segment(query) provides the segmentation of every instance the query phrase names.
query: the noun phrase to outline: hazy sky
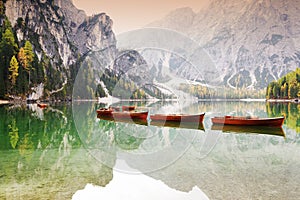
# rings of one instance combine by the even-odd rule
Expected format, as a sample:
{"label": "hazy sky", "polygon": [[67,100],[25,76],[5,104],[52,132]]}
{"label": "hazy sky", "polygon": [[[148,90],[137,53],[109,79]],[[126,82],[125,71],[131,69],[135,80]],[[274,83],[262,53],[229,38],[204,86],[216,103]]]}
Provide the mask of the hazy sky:
{"label": "hazy sky", "polygon": [[209,0],[73,0],[73,2],[77,8],[84,10],[88,15],[96,14],[102,12],[107,13],[112,19],[114,23],[113,29],[117,34],[122,32],[140,28],[149,23],[162,18],[166,15],[171,11],[177,8],[184,7],[191,7],[195,12],[199,11],[202,7],[206,5]]}

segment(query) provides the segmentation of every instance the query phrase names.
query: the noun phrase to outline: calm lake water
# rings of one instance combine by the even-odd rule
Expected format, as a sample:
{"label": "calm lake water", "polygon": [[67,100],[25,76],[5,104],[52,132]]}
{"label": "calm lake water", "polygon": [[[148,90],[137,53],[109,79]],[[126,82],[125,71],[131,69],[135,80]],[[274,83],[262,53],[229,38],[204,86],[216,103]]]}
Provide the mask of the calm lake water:
{"label": "calm lake water", "polygon": [[[195,127],[186,127],[183,123],[177,127],[167,127],[150,124],[140,124],[136,122],[117,122],[104,120],[97,118],[96,109],[106,105],[89,102],[85,103],[74,102],[73,105],[52,105],[45,109],[40,109],[36,105],[18,106],[0,106],[0,199],[185,199],[300,199],[300,104],[267,104],[263,102],[224,102],[174,103],[168,102],[144,103],[122,102],[114,106],[132,104],[148,109],[152,113],[206,113],[203,124]],[[214,116],[226,115],[251,115],[263,117],[286,116],[282,129],[234,129],[226,127],[212,127],[210,118]]]}

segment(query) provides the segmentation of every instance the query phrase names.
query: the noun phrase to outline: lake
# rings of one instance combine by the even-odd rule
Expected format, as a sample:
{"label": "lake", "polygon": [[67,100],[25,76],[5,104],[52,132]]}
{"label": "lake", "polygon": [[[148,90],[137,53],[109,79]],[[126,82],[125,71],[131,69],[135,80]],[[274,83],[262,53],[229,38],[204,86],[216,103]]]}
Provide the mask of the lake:
{"label": "lake", "polygon": [[[34,104],[28,105],[0,105],[0,199],[187,199],[299,199],[300,193],[300,158],[300,105],[287,103],[239,102],[122,102],[113,106],[135,105],[148,110],[152,113],[206,113],[203,124],[195,127],[187,127],[182,124],[177,127],[162,126],[132,122],[116,122],[97,118],[96,109],[108,105],[92,102],[74,102],[70,104],[54,104],[43,110]],[[262,117],[286,116],[282,129],[261,128],[257,129],[229,129],[212,127],[210,117],[228,115],[250,115]]]}

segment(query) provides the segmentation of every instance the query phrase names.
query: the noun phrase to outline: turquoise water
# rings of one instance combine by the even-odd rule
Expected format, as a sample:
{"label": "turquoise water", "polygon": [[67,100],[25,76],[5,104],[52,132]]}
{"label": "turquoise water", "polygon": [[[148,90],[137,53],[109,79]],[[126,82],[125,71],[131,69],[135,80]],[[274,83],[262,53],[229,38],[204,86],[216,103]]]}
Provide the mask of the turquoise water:
{"label": "turquoise water", "polygon": [[[86,199],[88,195],[93,195],[99,199],[113,199],[118,192],[128,199],[207,199],[298,199],[300,195],[299,185],[300,181],[300,159],[299,130],[300,126],[299,105],[295,104],[267,104],[263,102],[227,102],[177,103],[123,102],[115,106],[133,104],[148,110],[152,113],[195,113],[206,112],[202,129],[195,129],[154,126],[150,125],[109,121],[98,119],[95,110],[104,105],[90,102],[84,103],[73,102],[73,105],[51,105],[45,109],[40,109],[36,105],[20,106],[0,106],[0,199],[72,199]],[[262,132],[258,130],[212,130],[211,117],[225,114],[244,115],[253,115],[262,117],[285,116],[286,120],[281,131],[284,135],[276,134],[278,130],[266,130]],[[143,190],[140,183],[146,184],[149,189]],[[155,191],[162,195],[153,196]]]}

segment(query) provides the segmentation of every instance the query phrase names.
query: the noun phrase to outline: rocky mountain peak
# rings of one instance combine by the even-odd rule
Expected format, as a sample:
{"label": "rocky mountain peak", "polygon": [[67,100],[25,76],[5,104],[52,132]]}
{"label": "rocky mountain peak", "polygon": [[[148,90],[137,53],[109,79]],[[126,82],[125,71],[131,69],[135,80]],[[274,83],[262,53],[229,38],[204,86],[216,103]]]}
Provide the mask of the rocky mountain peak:
{"label": "rocky mountain peak", "polygon": [[71,28],[71,29],[75,29],[87,19],[87,17],[86,13],[82,10],[77,9],[72,2],[72,0],[54,0],[54,5],[58,7],[56,8],[59,8],[59,13],[60,11],[61,16],[65,16],[64,20],[65,26]]}
{"label": "rocky mountain peak", "polygon": [[6,14],[9,20],[15,25],[18,18],[23,18],[27,31],[19,30],[19,40],[28,39],[32,33],[39,43],[35,45],[35,49],[38,53],[43,51],[50,57],[58,55],[57,61],[62,60],[63,64],[67,67],[75,62],[78,54],[83,55],[91,50],[100,49],[111,47],[115,48],[115,37],[112,28],[112,20],[104,13],[90,17],[89,17],[82,11],[77,9],[73,4],[71,0],[46,0],[32,1],[28,0],[20,1],[16,0],[6,1]]}
{"label": "rocky mountain peak", "polygon": [[75,35],[74,40],[76,44],[82,47],[84,47],[79,51],[83,54],[90,50],[95,51],[108,48],[111,47],[115,49],[116,47],[116,41],[115,36],[112,30],[113,21],[105,13],[101,13],[87,18],[78,28]]}
{"label": "rocky mountain peak", "polygon": [[174,15],[170,15],[159,21],[155,22],[154,26],[167,28],[182,32],[195,40],[204,48],[214,62],[222,77],[224,85],[234,88],[240,87],[251,88],[265,88],[270,81],[275,80],[300,66],[300,28],[299,17],[300,1],[268,0],[261,0],[257,1],[247,0],[213,0],[206,10],[202,10],[193,17],[188,23],[181,20],[181,16],[190,15],[190,10],[182,9],[172,12],[178,14]]}
{"label": "rocky mountain peak", "polygon": [[109,16],[104,13],[92,16],[87,16],[84,11],[76,9],[71,0],[39,0],[35,1],[29,0],[10,0],[5,2],[5,14],[12,25],[17,37],[17,42],[21,47],[27,39],[32,43],[33,49],[38,58],[39,62],[44,62],[44,73],[48,78],[48,94],[56,93],[64,90],[67,84],[70,92],[72,84],[69,80],[74,80],[79,66],[78,62],[84,58],[90,51],[101,51],[106,63],[112,62],[117,51],[116,46],[116,40],[112,28],[113,23]]}
{"label": "rocky mountain peak", "polygon": [[[191,9],[193,8],[185,7],[184,8],[180,8],[175,10],[171,12],[165,17],[163,21],[157,21],[150,24],[148,26],[153,27],[162,26],[166,28],[172,27],[174,29],[182,32],[187,28],[191,27],[194,20],[194,18],[196,15],[196,13]],[[176,18],[176,22],[172,21]]]}

